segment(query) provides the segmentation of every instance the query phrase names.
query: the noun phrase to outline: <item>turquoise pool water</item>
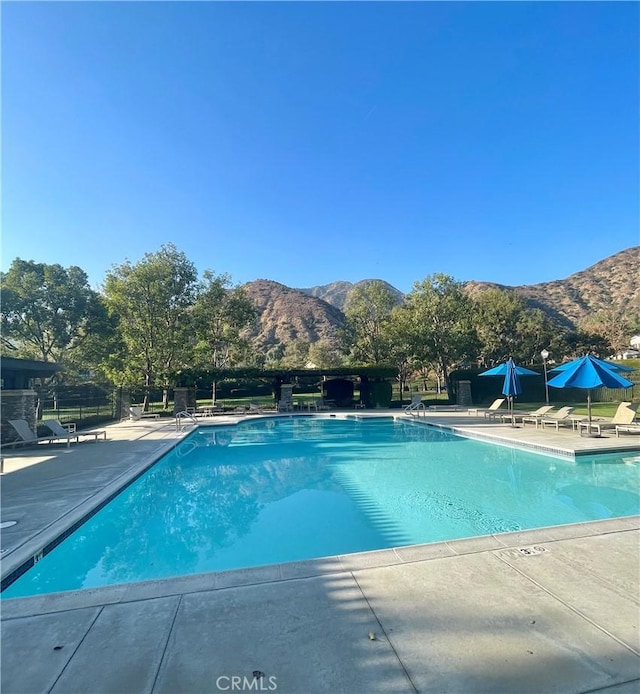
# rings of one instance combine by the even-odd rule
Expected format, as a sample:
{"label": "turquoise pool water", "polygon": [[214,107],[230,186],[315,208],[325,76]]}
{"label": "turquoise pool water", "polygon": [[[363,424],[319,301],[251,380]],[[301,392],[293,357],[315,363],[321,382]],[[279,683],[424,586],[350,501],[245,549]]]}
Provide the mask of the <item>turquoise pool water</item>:
{"label": "turquoise pool water", "polygon": [[640,455],[603,455],[570,461],[462,438],[430,427],[384,419],[293,417],[252,420],[233,427],[201,427],[6,589],[1,596],[14,597],[298,560],[640,513]]}

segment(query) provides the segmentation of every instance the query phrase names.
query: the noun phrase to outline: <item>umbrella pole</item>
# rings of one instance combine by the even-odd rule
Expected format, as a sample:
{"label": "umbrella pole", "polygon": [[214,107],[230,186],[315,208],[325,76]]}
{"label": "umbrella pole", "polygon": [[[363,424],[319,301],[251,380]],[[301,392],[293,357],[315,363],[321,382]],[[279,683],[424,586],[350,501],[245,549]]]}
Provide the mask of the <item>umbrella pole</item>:
{"label": "umbrella pole", "polygon": [[598,435],[592,434],[591,427],[592,420],[591,401],[591,389],[587,389],[587,398],[588,420],[587,435],[590,437],[596,437]]}

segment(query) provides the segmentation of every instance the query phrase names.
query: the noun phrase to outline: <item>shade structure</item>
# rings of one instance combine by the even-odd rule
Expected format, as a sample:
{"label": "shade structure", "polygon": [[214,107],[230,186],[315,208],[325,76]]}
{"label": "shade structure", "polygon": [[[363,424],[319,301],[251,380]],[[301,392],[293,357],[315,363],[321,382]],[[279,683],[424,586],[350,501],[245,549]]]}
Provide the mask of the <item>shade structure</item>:
{"label": "shade structure", "polygon": [[[616,364],[604,361],[591,355],[589,355],[592,362],[596,363],[609,369],[618,372],[630,372],[635,370],[636,368],[620,364]],[[564,363],[549,370],[550,373],[567,370],[568,368],[572,368],[572,366],[576,360]]]}
{"label": "shade structure", "polygon": [[587,355],[561,366],[558,374],[548,381],[548,386],[556,388],[578,388],[587,390],[588,423],[592,422],[591,405],[591,390],[598,387],[621,388],[628,388],[634,384],[622,376],[605,362],[590,355]]}
{"label": "shade structure", "polygon": [[537,372],[516,365],[511,357],[506,362],[479,374],[481,376],[504,376],[504,380],[502,393],[508,397],[509,411],[513,422],[513,404],[514,398],[522,392],[519,376],[540,376]]}

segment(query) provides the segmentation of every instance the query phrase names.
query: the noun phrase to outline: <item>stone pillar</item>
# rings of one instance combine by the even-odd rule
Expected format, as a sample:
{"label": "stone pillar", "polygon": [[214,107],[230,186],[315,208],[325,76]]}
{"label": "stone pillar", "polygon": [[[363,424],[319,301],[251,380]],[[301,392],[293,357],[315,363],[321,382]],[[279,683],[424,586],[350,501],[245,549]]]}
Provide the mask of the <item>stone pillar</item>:
{"label": "stone pillar", "polygon": [[458,380],[457,393],[456,404],[463,406],[468,406],[472,405],[471,388],[471,381],[467,380]]}
{"label": "stone pillar", "polygon": [[3,443],[20,440],[16,432],[8,422],[10,420],[22,419],[26,420],[31,430],[36,432],[36,405],[37,395],[35,391],[31,389],[22,389],[20,390],[2,390],[1,396],[2,400],[2,414],[1,439]]}
{"label": "stone pillar", "polygon": [[281,386],[280,403],[286,404],[288,406],[293,407],[292,394],[293,388],[293,384],[289,384],[283,383]]}
{"label": "stone pillar", "polygon": [[115,392],[115,417],[120,420],[129,419],[131,402],[131,394],[129,388],[119,387]]}
{"label": "stone pillar", "polygon": [[196,404],[196,387],[176,387],[174,390],[174,414],[187,410],[187,408],[195,408]]}

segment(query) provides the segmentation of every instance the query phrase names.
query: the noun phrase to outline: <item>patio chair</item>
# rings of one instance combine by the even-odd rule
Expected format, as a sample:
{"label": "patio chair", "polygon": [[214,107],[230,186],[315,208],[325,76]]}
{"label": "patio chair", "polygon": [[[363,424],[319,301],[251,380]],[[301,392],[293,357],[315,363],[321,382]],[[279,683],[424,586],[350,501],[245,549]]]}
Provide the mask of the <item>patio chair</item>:
{"label": "patio chair", "polygon": [[68,449],[72,440],[78,440],[76,433],[71,433],[65,430],[64,434],[39,437],[31,430],[26,420],[20,419],[18,420],[8,420],[10,424],[18,434],[21,440],[3,444],[3,447],[16,446],[14,445],[36,444],[43,442],[52,443],[56,441],[62,440],[67,442]]}
{"label": "patio chair", "polygon": [[586,421],[578,422],[578,430],[586,429],[589,434],[591,430],[596,430],[597,435],[601,435],[602,429],[614,429],[618,426],[632,425],[636,415],[640,402],[621,402],[618,407],[612,419],[607,421]]}
{"label": "patio chair", "polygon": [[495,400],[488,408],[469,408],[466,412],[470,415],[474,413],[479,416],[480,413],[483,413],[484,417],[490,416],[489,414],[499,409],[506,402],[506,398],[500,398]]}
{"label": "patio chair", "polygon": [[573,427],[574,423],[570,416],[575,408],[573,407],[563,407],[558,410],[558,412],[551,416],[545,416],[540,418],[539,422],[544,430],[546,424],[554,425],[557,431],[559,431],[560,424],[564,426],[569,425]]}
{"label": "patio chair", "polygon": [[142,405],[134,405],[129,408],[130,416],[130,420],[137,421],[144,418],[152,418],[156,419],[159,418],[159,414],[155,413],[144,413]]}
{"label": "patio chair", "polygon": [[551,405],[546,405],[541,407],[534,411],[527,413],[514,413],[514,418],[517,422],[519,417],[522,423],[528,422],[537,423],[539,419],[550,413],[555,407]]}
{"label": "patio chair", "polygon": [[251,402],[253,403],[250,403],[249,407],[246,413],[249,414],[263,414],[264,410],[256,403]]}
{"label": "patio chair", "polygon": [[42,424],[49,428],[53,434],[62,437],[66,436],[70,434],[74,436],[79,443],[79,436],[85,436],[94,437],[94,441],[98,441],[101,436],[106,440],[106,430],[92,431],[80,432],[67,430],[58,420],[52,419],[42,420]]}
{"label": "patio chair", "polygon": [[628,433],[638,435],[640,435],[640,423],[636,424],[616,425],[615,429],[616,433],[616,437],[619,437],[620,433]]}

